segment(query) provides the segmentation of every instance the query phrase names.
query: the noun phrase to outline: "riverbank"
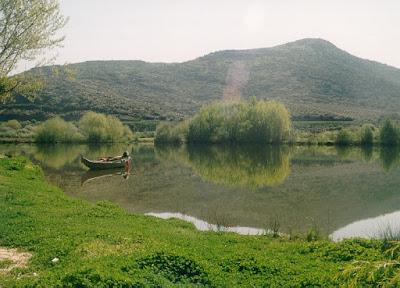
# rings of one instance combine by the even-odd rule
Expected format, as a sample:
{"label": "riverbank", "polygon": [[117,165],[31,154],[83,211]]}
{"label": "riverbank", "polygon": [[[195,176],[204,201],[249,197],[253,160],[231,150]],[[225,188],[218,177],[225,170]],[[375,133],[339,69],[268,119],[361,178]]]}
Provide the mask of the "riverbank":
{"label": "riverbank", "polygon": [[[0,144],[32,144],[36,143],[38,144],[42,144],[44,143],[39,143],[33,138],[0,138]],[[129,142],[114,142],[111,144],[115,143],[154,143],[154,138],[152,137],[138,137]],[[75,142],[77,143],[72,143],[74,144],[92,144],[88,142]],[[109,144],[111,143],[98,143],[99,145],[104,144]],[[60,144],[66,144],[64,143],[57,143]],[[70,144],[72,144],[71,143],[67,143]]]}
{"label": "riverbank", "polygon": [[[388,248],[396,248],[396,242],[369,240],[355,240],[342,242],[293,240],[268,236],[243,236],[230,233],[199,232],[190,224],[177,220],[165,220],[139,215],[128,215],[119,207],[109,202],[90,203],[68,197],[59,189],[45,182],[41,170],[24,158],[2,158],[0,160],[0,246],[18,249],[33,254],[27,267],[15,269],[0,276],[0,286],[9,287],[18,286],[22,287],[36,284],[40,287],[131,287],[172,286],[176,285],[218,287],[259,286],[275,287],[337,286],[345,281],[364,281],[362,275],[354,274],[351,269],[359,267],[353,261],[364,261],[372,267],[377,263],[388,263],[398,255],[381,253]],[[385,281],[390,281],[398,271],[396,266],[385,277]],[[367,283],[373,286],[383,280],[377,275]],[[370,270],[357,269],[363,273]]]}

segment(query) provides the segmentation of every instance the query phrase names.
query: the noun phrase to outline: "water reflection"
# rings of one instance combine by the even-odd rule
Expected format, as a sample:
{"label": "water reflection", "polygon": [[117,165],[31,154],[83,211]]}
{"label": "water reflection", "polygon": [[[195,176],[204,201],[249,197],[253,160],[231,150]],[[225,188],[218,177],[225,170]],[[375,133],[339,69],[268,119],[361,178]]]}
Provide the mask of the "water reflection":
{"label": "water reflection", "polygon": [[[232,231],[227,227],[253,227],[288,234],[304,233],[315,226],[324,233],[330,234],[351,223],[392,213],[399,210],[400,202],[399,186],[400,182],[399,151],[394,149],[367,148],[342,148],[313,146],[307,147],[277,147],[261,146],[233,147],[221,146],[205,147],[155,148],[151,145],[132,145],[119,144],[100,146],[74,145],[39,146],[33,145],[0,145],[0,153],[28,156],[43,167],[47,179],[59,186],[69,195],[92,201],[107,200],[118,203],[128,211],[136,213],[154,213],[158,215],[173,215],[206,223],[213,229]],[[133,170],[128,180],[121,176],[121,171],[89,171],[80,164],[79,158],[81,154],[91,158],[121,154],[126,149],[133,155]]]}
{"label": "water reflection", "polygon": [[118,143],[119,144],[93,145],[49,144],[33,145],[29,144],[13,145],[4,144],[0,145],[0,153],[17,156],[22,155],[31,158],[34,162],[39,163],[42,167],[57,170],[64,170],[68,167],[72,169],[82,168],[85,167],[80,164],[80,156],[83,155],[90,159],[95,159],[101,156],[116,155],[121,155],[125,151],[134,151],[133,145],[129,145]]}
{"label": "water reflection", "polygon": [[38,161],[43,165],[49,168],[58,169],[64,168],[66,166],[70,165],[75,162],[79,156],[86,150],[86,145],[40,145],[36,146],[32,153],[34,160]]}
{"label": "water reflection", "polygon": [[[125,173],[122,172],[121,169],[110,169],[108,170],[101,170],[95,171],[89,170],[81,176],[81,185],[83,185],[86,183],[90,183],[88,182],[99,180],[100,178],[119,177],[124,177]],[[123,178],[126,179],[126,178],[127,177]]]}
{"label": "water reflection", "polygon": [[290,173],[289,157],[290,158],[289,148],[285,146],[190,146],[183,150],[171,147],[158,148],[157,151],[161,157],[170,159],[172,158],[181,160],[192,168],[194,172],[200,176],[203,180],[217,184],[238,186],[251,187],[276,186],[282,183]]}
{"label": "water reflection", "polygon": [[167,213],[147,213],[146,215],[152,216],[164,219],[169,219],[174,218],[186,221],[193,224],[198,230],[203,231],[227,232],[232,232],[237,233],[243,235],[263,235],[269,233],[268,230],[249,227],[239,227],[241,226],[231,227],[225,226],[218,224],[212,224],[197,218],[179,213],[171,213],[165,212]]}
{"label": "water reflection", "polygon": [[343,239],[355,237],[370,238],[381,239],[386,237],[397,236],[399,235],[400,227],[400,210],[392,213],[382,215],[377,217],[365,219],[347,225],[337,230],[330,235],[331,239],[335,241],[339,241]]}
{"label": "water reflection", "polygon": [[380,157],[382,165],[382,167],[386,170],[384,171],[388,171],[395,167],[395,166],[399,164],[399,158],[400,150],[398,147],[394,147],[388,146],[390,147],[381,147],[380,152]]}
{"label": "water reflection", "polygon": [[369,145],[368,145],[361,147],[361,154],[364,161],[369,162],[373,160],[373,146]]}

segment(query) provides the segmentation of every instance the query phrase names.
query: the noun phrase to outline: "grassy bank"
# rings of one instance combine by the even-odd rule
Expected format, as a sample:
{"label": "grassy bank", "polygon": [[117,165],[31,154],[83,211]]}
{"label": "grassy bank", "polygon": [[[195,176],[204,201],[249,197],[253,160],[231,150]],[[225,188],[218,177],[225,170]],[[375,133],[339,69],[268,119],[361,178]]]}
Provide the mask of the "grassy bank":
{"label": "grassy bank", "polygon": [[[372,278],[368,273],[373,272],[378,263],[391,263],[397,259],[396,242],[369,240],[355,240],[342,242],[293,240],[263,236],[242,236],[228,233],[198,232],[189,224],[176,220],[164,220],[138,215],[128,215],[119,207],[108,202],[93,204],[67,197],[61,190],[45,182],[41,170],[23,158],[0,158],[0,246],[17,248],[33,253],[27,268],[18,268],[7,274],[0,274],[0,286],[9,287],[156,287],[186,286],[227,287],[259,286],[272,287],[307,287],[312,286],[337,287],[339,283],[343,283],[375,287],[379,283],[396,281],[397,266],[391,264],[389,272],[382,268],[383,276],[376,272]],[[55,264],[51,261],[55,258],[60,259]],[[387,250],[391,253],[381,253]]]}

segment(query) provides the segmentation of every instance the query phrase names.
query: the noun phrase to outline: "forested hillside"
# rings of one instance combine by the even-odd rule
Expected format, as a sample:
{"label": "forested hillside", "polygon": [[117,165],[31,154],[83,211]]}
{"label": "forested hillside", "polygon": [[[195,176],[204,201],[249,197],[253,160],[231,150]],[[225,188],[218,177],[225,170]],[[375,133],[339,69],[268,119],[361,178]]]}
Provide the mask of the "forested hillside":
{"label": "forested hillside", "polygon": [[243,50],[229,50],[212,53],[188,62],[167,64],[161,63],[148,63],[141,61],[93,61],[69,65],[54,70],[55,66],[35,69],[25,73],[40,74],[45,81],[45,86],[33,103],[18,95],[13,102],[1,106],[0,119],[42,120],[56,114],[68,119],[76,119],[88,110],[116,115],[123,120],[154,119],[179,119],[193,114],[205,103],[217,100],[244,99],[254,96],[261,99],[277,99],[283,102],[295,118],[351,118],[355,119],[376,118],[386,114],[397,114],[400,109],[400,70],[383,64],[355,57],[339,49],[329,42],[321,39],[305,39],[270,48]]}

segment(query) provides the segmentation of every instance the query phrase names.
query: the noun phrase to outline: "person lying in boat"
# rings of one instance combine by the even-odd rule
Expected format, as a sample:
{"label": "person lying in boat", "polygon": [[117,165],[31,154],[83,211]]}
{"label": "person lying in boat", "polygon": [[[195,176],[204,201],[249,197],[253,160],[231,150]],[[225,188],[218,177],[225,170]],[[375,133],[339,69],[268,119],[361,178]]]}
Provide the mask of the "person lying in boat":
{"label": "person lying in boat", "polygon": [[110,157],[112,156],[104,157],[99,158],[99,161],[108,162],[112,161],[125,160],[130,160],[129,152],[127,151],[125,151],[122,156],[118,156]]}

